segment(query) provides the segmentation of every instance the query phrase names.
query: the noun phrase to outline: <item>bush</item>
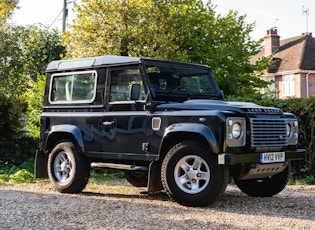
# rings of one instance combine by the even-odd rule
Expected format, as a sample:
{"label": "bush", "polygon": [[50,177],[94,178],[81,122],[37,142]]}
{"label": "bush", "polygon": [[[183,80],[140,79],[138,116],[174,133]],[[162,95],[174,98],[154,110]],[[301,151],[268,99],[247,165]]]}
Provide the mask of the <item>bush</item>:
{"label": "bush", "polygon": [[19,165],[31,157],[34,157],[37,145],[37,141],[33,138],[28,136],[22,136],[15,138],[13,138],[8,135],[4,137],[0,136],[0,162],[9,163],[7,164],[15,165]]}
{"label": "bush", "polygon": [[25,106],[24,102],[18,98],[14,97],[9,97],[0,93],[0,162],[8,163],[14,165],[18,165],[22,163],[31,157],[34,156],[37,143],[36,139],[27,135],[22,128],[22,124],[21,119],[23,115],[23,110]]}
{"label": "bush", "polygon": [[30,158],[29,160],[23,162],[21,165],[17,166],[6,163],[0,163],[0,184],[7,183],[7,182],[14,183],[29,183],[35,181],[33,172],[34,170],[34,158]]}
{"label": "bush", "polygon": [[3,92],[0,92],[0,137],[11,136],[18,132],[20,130],[22,126],[20,120],[22,116],[23,112],[23,101],[20,99],[16,97],[4,95]]}
{"label": "bush", "polygon": [[266,106],[281,108],[285,112],[289,112],[295,114],[298,120],[299,124],[299,139],[298,148],[306,149],[306,158],[305,162],[292,162],[293,168],[293,178],[302,179],[306,179],[310,183],[314,183],[315,167],[315,97],[308,98],[294,98],[283,100],[266,98],[259,101],[255,101],[255,103]]}

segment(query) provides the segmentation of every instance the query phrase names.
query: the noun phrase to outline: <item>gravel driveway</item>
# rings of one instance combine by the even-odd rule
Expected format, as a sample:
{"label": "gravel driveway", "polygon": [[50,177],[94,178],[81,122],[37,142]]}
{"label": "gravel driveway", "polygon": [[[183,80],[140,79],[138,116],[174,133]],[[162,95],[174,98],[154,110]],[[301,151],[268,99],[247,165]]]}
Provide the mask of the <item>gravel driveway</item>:
{"label": "gravel driveway", "polygon": [[145,189],[132,187],[124,179],[105,185],[89,184],[81,194],[62,194],[55,192],[49,182],[44,182],[32,184],[12,185],[0,185],[0,229],[221,229],[311,229],[315,230],[315,186],[287,186],[283,192],[271,198],[256,198],[250,197],[240,192],[237,187],[229,185],[224,195],[213,205],[205,208],[197,208],[185,207],[173,202],[163,193],[147,196]]}

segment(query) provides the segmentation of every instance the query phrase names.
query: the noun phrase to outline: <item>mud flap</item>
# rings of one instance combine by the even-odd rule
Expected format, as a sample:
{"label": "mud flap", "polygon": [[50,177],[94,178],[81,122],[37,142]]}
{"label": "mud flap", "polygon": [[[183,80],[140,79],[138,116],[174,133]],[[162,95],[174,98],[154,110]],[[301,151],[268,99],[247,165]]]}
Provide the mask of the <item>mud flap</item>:
{"label": "mud flap", "polygon": [[158,192],[162,190],[163,190],[163,186],[161,180],[161,165],[159,164],[160,163],[155,161],[150,163],[148,177],[148,194]]}
{"label": "mud flap", "polygon": [[37,152],[36,150],[35,165],[34,170],[34,174],[35,178],[48,178],[48,173],[47,169],[48,157],[44,152],[38,150]]}

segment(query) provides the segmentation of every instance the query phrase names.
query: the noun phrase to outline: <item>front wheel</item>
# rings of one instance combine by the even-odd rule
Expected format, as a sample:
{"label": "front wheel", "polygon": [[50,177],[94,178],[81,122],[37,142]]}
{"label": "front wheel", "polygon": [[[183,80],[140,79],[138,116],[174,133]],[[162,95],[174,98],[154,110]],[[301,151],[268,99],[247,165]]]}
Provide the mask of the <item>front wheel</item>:
{"label": "front wheel", "polygon": [[218,165],[217,156],[212,153],[205,147],[201,143],[193,141],[184,141],[173,147],[167,154],[162,164],[162,168],[161,172],[162,182],[164,188],[170,197],[180,204],[188,206],[206,206],[215,201],[215,200],[225,189],[227,185],[229,177],[227,168],[223,166]]}
{"label": "front wheel", "polygon": [[48,160],[48,174],[51,181],[57,191],[64,193],[77,193],[82,191],[86,186],[89,178],[90,172],[90,163],[86,158],[79,154],[79,152],[73,143],[69,141],[65,141],[56,145],[50,154]]}
{"label": "front wheel", "polygon": [[290,177],[291,167],[289,163],[288,165],[283,172],[277,174],[266,178],[257,179],[243,180],[238,180],[235,176],[234,179],[235,183],[241,191],[245,193],[250,196],[257,197],[270,197],[282,191],[285,187]]}

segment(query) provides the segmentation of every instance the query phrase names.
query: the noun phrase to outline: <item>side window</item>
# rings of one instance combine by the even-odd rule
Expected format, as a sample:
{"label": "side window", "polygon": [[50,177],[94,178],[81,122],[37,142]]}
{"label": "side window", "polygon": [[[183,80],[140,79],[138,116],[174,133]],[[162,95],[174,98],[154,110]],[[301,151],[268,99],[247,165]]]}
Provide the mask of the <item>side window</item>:
{"label": "side window", "polygon": [[111,78],[110,95],[110,102],[119,101],[130,101],[130,94],[131,86],[134,84],[140,84],[141,88],[140,91],[140,95],[138,99],[139,100],[145,100],[145,94],[142,81],[140,74],[139,69],[135,68],[127,68],[129,69],[112,70],[110,73]]}
{"label": "side window", "polygon": [[90,71],[86,72],[78,72],[58,74],[52,75],[52,76],[49,100],[51,104],[68,103],[91,103],[95,99],[95,95],[97,79],[97,73],[94,71]]}

